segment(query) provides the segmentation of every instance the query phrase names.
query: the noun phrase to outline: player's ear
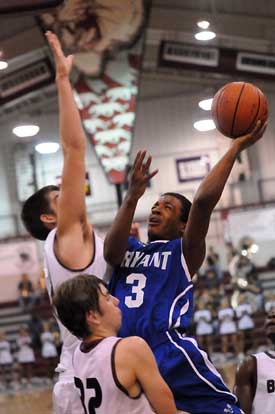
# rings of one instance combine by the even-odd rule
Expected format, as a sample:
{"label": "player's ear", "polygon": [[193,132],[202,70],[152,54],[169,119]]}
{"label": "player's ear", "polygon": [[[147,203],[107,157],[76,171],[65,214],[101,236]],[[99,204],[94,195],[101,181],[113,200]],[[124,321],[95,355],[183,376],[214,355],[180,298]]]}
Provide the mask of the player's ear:
{"label": "player's ear", "polygon": [[99,317],[99,313],[95,311],[94,311],[91,310],[86,313],[86,319],[89,325],[99,325],[100,321]]}
{"label": "player's ear", "polygon": [[44,213],[40,215],[40,219],[43,223],[48,224],[55,224],[56,222],[56,216],[53,214],[48,214]]}

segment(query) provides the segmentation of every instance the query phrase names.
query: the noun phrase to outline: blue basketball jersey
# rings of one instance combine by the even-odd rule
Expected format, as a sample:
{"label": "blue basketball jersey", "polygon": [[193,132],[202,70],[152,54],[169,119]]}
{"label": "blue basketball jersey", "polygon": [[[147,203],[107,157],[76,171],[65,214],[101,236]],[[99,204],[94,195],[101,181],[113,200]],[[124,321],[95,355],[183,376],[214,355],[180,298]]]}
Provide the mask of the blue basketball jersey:
{"label": "blue basketball jersey", "polygon": [[118,335],[124,337],[134,335],[142,336],[152,348],[167,340],[166,330],[179,328],[183,333],[188,326],[192,315],[193,293],[193,286],[182,251],[182,239],[167,241],[157,241],[146,244],[137,241],[134,237],[130,237],[127,251],[121,265],[115,270],[110,283],[110,292],[120,300],[120,307],[122,311],[122,326]]}
{"label": "blue basketball jersey", "polygon": [[178,409],[194,414],[241,414],[242,412],[237,404],[237,399],[229,390],[223,382],[222,378],[208,358],[206,353],[199,348],[195,339],[186,336],[185,332],[189,325],[193,306],[193,286],[184,257],[182,250],[182,239],[167,241],[155,241],[145,245],[130,236],[126,254],[120,266],[115,269],[111,279],[109,288],[110,292],[120,300],[120,307],[122,311],[122,326],[118,335],[122,337],[136,335],[145,339],[151,348],[157,361],[160,372],[164,379],[171,388]]}

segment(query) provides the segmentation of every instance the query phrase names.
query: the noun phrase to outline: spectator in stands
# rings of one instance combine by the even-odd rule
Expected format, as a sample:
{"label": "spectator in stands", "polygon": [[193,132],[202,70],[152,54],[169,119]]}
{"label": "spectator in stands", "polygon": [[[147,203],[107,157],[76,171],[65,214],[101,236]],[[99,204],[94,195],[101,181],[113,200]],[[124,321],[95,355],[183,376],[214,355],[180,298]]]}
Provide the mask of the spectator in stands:
{"label": "spectator in stands", "polygon": [[42,321],[36,314],[32,314],[31,319],[28,323],[28,331],[30,332],[31,340],[33,346],[35,350],[40,350],[41,348],[41,341],[40,337],[43,331],[43,325]]}
{"label": "spectator in stands", "polygon": [[217,288],[219,286],[219,282],[217,274],[215,270],[213,269],[207,269],[205,273],[206,277],[205,282],[205,286],[207,290],[209,290]]}
{"label": "spectator in stands", "polygon": [[273,291],[269,292],[267,292],[265,300],[265,312],[268,313],[272,310],[275,309],[275,292]]}
{"label": "spectator in stands", "polygon": [[17,343],[18,349],[17,358],[19,363],[21,367],[21,379],[22,383],[27,381],[27,384],[30,384],[32,378],[33,370],[33,365],[35,361],[34,350],[33,352],[31,338],[28,331],[26,327],[22,326],[19,331],[19,335],[17,339]]}
{"label": "spectator in stands", "polygon": [[198,304],[198,310],[194,314],[194,320],[196,324],[196,336],[199,344],[202,349],[206,349],[208,354],[211,356],[213,350],[212,343],[212,336],[213,332],[212,319],[211,311],[205,307],[204,303],[201,300]]}
{"label": "spectator in stands", "polygon": [[50,332],[49,322],[45,321],[44,320],[43,327],[43,333],[41,334],[42,350],[41,355],[42,353],[42,357],[47,359],[50,358],[56,358],[57,356],[57,351],[55,343],[54,336],[52,332]]}
{"label": "spectator in stands", "polygon": [[217,277],[220,282],[223,278],[223,274],[221,268],[219,254],[214,250],[213,246],[210,246],[209,249],[208,253],[206,257],[207,266],[206,270],[210,270],[214,271],[217,276]]}
{"label": "spectator in stands", "polygon": [[252,331],[255,325],[253,320],[251,316],[253,313],[253,309],[251,305],[247,300],[245,294],[242,293],[239,297],[239,303],[235,310],[238,321],[239,339],[240,354],[240,358],[244,358],[245,347],[246,343],[248,346],[248,339],[251,346],[252,335]]}
{"label": "spectator in stands", "polygon": [[20,307],[24,309],[30,309],[34,305],[36,298],[34,292],[33,285],[27,273],[23,273],[21,277],[21,279],[18,285],[19,296],[18,300],[19,304]]}
{"label": "spectator in stands", "polygon": [[0,332],[0,391],[4,391],[8,386],[10,380],[11,381],[13,358],[11,351],[11,347],[10,343],[7,339],[5,332],[1,331],[3,332]]}
{"label": "spectator in stands", "polygon": [[237,334],[237,327],[234,318],[235,318],[234,309],[230,306],[228,298],[224,298],[221,302],[220,308],[218,312],[218,318],[220,322],[220,327],[219,332],[221,336],[222,352],[224,357],[229,357],[228,350],[230,341],[236,355],[239,355],[239,350]]}
{"label": "spectator in stands", "polygon": [[37,285],[37,295],[36,295],[39,299],[39,300],[43,302],[48,300],[48,295],[46,285],[45,277],[45,273],[43,269],[41,269]]}
{"label": "spectator in stands", "polygon": [[41,354],[44,359],[47,359],[48,363],[48,377],[51,378],[53,377],[54,369],[57,363],[58,352],[55,343],[55,339],[53,334],[50,330],[49,322],[48,321],[44,321],[43,326],[43,332],[41,335],[42,349]]}
{"label": "spectator in stands", "polygon": [[248,301],[252,303],[252,304],[255,303],[255,306],[256,310],[260,311],[264,310],[264,297],[262,285],[261,281],[259,279],[256,269],[253,269],[247,276],[247,280],[248,284],[246,290],[246,294]]}

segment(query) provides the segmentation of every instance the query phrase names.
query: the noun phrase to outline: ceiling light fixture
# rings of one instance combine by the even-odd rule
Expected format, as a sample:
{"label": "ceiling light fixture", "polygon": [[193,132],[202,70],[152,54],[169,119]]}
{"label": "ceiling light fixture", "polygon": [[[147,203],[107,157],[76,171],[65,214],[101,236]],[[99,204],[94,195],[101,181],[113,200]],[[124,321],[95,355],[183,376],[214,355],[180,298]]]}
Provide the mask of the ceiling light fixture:
{"label": "ceiling light fixture", "polygon": [[44,143],[40,143],[35,146],[35,150],[41,154],[49,154],[57,152],[59,150],[60,146],[57,142],[42,142]]}
{"label": "ceiling light fixture", "polygon": [[208,98],[210,99],[205,99],[200,101],[198,104],[200,108],[206,111],[212,110],[211,109],[213,98]]}
{"label": "ceiling light fixture", "polygon": [[7,68],[8,67],[8,63],[5,61],[0,60],[0,70],[3,70]]}
{"label": "ceiling light fixture", "polygon": [[198,27],[204,30],[208,29],[210,25],[210,22],[205,20],[201,20],[203,21],[198,21],[197,24]]}
{"label": "ceiling light fixture", "polygon": [[16,127],[14,127],[12,132],[17,136],[20,137],[31,137],[37,135],[40,129],[39,126],[35,125],[21,125]]}
{"label": "ceiling light fixture", "polygon": [[213,120],[211,119],[205,119],[203,120],[197,121],[193,123],[194,128],[201,132],[205,132],[207,131],[214,130],[216,128]]}
{"label": "ceiling light fixture", "polygon": [[216,37],[216,33],[215,33],[211,31],[202,31],[200,32],[199,32],[195,34],[195,38],[200,41],[206,41],[214,39]]}

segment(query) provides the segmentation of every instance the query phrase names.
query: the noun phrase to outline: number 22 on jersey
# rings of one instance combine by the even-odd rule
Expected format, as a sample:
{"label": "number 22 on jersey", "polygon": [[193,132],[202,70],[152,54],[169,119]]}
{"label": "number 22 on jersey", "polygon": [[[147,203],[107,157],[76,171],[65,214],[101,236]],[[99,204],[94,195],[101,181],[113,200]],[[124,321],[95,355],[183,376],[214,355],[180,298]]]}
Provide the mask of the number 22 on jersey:
{"label": "number 22 on jersey", "polygon": [[85,391],[84,386],[80,378],[74,377],[75,386],[80,390],[80,397],[84,410],[85,414],[96,414],[95,408],[99,408],[102,402],[102,391],[99,383],[97,379],[95,378],[87,378],[86,381],[86,389],[89,390],[93,390],[94,395],[90,398],[88,403],[88,407],[86,407],[85,400]]}

